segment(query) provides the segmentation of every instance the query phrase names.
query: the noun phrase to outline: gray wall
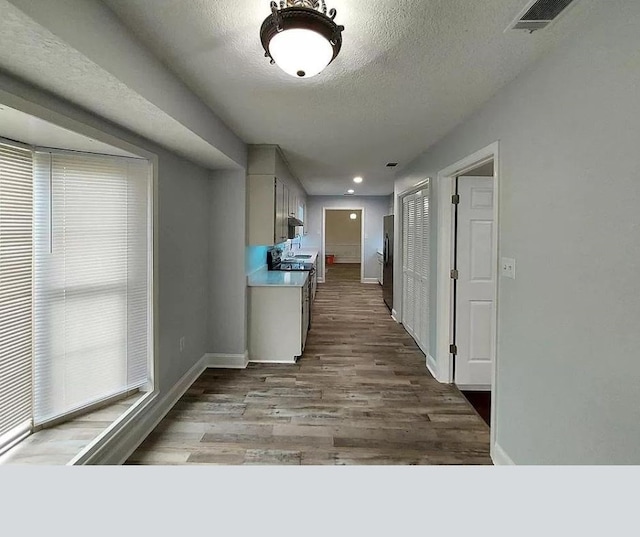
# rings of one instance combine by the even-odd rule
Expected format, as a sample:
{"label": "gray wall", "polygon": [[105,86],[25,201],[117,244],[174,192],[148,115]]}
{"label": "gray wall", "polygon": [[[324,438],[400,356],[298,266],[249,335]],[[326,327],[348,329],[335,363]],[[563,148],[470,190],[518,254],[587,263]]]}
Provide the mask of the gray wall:
{"label": "gray wall", "polygon": [[[517,280],[499,280],[497,371],[497,442],[516,463],[532,464],[640,463],[640,329],[640,210],[640,183],[639,179],[640,115],[640,1],[618,0],[593,4],[588,24],[500,92],[476,114],[402,171],[395,186],[397,193],[424,176],[436,177],[439,171],[495,141],[500,141],[500,220],[499,255],[517,258]],[[437,208],[434,204],[433,222],[437,222]],[[430,313],[435,320],[435,299]],[[437,269],[434,254],[432,273]]]}
{"label": "gray wall", "polygon": [[246,171],[242,169],[235,171],[220,171],[212,173],[209,188],[209,224],[210,256],[208,276],[210,285],[209,352],[220,354],[243,354],[246,350],[246,319],[247,315],[245,266],[246,184]]}
{"label": "gray wall", "polygon": [[[388,214],[389,204],[389,196],[309,196],[307,200],[307,214],[305,218],[305,235],[302,242],[303,247],[319,251],[321,256],[325,256],[322,250],[322,230],[323,208],[340,209],[364,209],[365,231],[365,271],[364,278],[377,279],[379,270],[376,251],[382,248],[383,238],[383,216]],[[318,276],[323,278],[322,273]]]}
{"label": "gray wall", "polygon": [[[207,352],[207,328],[209,283],[208,274],[209,252],[209,208],[208,199],[209,172],[165,151],[159,153],[158,171],[159,211],[158,235],[159,275],[159,302],[157,310],[159,314],[160,360],[160,389],[170,388],[183,376],[185,372]],[[185,336],[185,348],[181,356],[179,349],[179,338]]]}

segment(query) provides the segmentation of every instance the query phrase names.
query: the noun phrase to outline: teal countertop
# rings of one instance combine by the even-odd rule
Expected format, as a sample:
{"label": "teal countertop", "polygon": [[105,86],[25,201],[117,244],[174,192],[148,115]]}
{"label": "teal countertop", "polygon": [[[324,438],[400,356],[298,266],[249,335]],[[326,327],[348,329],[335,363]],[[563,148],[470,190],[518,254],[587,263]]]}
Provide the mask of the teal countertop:
{"label": "teal countertop", "polygon": [[247,283],[249,287],[303,287],[307,281],[310,272],[304,271],[269,271],[264,268],[248,276]]}

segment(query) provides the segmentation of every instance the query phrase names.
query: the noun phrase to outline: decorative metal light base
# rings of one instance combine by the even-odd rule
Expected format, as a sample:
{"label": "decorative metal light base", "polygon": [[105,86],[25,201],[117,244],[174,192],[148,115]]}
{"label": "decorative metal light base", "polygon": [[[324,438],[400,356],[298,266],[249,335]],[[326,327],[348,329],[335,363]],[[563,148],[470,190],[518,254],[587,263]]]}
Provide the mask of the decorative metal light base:
{"label": "decorative metal light base", "polygon": [[[274,0],[270,3],[272,14],[265,19],[260,30],[260,37],[265,53],[265,57],[270,58],[271,64],[275,63],[269,49],[269,45],[273,37],[283,31],[293,29],[301,29],[312,30],[327,39],[333,50],[333,56],[329,64],[338,56],[342,45],[342,33],[344,26],[336,24],[334,20],[337,14],[336,9],[332,9],[327,13],[326,0],[280,0],[279,5]],[[298,76],[303,77],[307,74],[298,71]]]}

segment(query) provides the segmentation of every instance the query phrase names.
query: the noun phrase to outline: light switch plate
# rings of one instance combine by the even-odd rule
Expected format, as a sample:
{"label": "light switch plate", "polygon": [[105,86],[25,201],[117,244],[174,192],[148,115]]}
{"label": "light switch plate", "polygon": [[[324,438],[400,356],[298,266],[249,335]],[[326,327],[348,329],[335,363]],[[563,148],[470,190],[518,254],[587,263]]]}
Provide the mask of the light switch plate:
{"label": "light switch plate", "polygon": [[503,277],[514,279],[515,281],[516,275],[516,263],[515,259],[511,258],[502,258],[501,263],[501,273]]}

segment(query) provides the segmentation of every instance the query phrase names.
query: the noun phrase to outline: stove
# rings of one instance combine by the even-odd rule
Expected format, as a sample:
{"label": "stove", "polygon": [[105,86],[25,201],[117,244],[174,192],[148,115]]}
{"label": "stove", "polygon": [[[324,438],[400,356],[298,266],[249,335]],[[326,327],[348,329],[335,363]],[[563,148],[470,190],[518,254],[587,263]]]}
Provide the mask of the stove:
{"label": "stove", "polygon": [[268,251],[267,256],[267,262],[268,270],[289,271],[307,271],[312,272],[314,269],[313,263],[309,263],[292,260],[282,260],[282,250],[278,249],[273,249]]}
{"label": "stove", "polygon": [[280,262],[279,266],[271,270],[292,271],[309,271],[313,270],[313,265],[305,263],[295,262]]}

